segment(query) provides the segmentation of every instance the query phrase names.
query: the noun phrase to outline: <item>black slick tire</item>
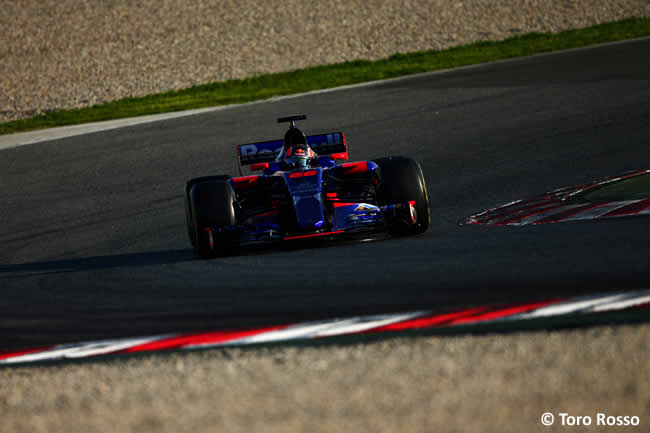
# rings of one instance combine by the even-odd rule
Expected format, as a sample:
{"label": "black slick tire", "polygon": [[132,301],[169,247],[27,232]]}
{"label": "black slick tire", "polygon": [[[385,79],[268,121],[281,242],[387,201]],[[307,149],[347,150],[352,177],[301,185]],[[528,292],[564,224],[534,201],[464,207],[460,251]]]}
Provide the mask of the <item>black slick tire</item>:
{"label": "black slick tire", "polygon": [[186,220],[186,226],[189,240],[193,248],[195,249],[196,239],[192,214],[190,192],[193,186],[201,182],[212,181],[225,181],[232,177],[228,175],[215,175],[211,176],[206,176],[190,179],[186,184],[184,190],[184,205]]}
{"label": "black slick tire", "polygon": [[209,231],[236,224],[236,216],[234,207],[235,195],[232,187],[226,180],[213,177],[208,178],[202,178],[197,182],[190,181],[186,187],[185,202],[188,235],[193,248],[200,257],[205,258],[227,255],[233,252],[236,245],[233,239],[228,239],[222,236],[212,236],[212,242]]}
{"label": "black slick tire", "polygon": [[378,190],[378,201],[383,205],[415,201],[416,219],[415,225],[390,227],[389,232],[394,235],[410,235],[423,233],[428,229],[430,222],[430,210],[426,185],[422,170],[418,162],[411,158],[400,156],[391,156],[372,160],[380,167],[380,186]]}

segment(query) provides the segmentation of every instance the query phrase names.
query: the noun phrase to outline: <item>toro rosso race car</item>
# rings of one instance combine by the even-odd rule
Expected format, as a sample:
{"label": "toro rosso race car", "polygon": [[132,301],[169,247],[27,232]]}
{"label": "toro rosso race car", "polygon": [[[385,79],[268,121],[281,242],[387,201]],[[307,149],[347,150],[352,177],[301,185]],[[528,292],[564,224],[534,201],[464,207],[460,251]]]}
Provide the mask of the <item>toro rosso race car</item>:
{"label": "toro rosso race car", "polygon": [[[420,165],[413,159],[396,156],[375,159],[371,161],[347,162],[348,152],[345,137],[342,132],[308,136],[295,126],[295,121],[306,119],[305,115],[280,118],[277,122],[289,122],[290,126],[283,140],[267,141],[237,146],[240,176],[209,176],[192,179],[185,185],[185,209],[189,239],[197,254],[205,258],[231,254],[240,246],[288,241],[315,237],[329,238],[350,234],[386,232],[397,236],[422,233],[428,229],[430,218],[427,191]],[[243,176],[243,167],[261,174]]]}

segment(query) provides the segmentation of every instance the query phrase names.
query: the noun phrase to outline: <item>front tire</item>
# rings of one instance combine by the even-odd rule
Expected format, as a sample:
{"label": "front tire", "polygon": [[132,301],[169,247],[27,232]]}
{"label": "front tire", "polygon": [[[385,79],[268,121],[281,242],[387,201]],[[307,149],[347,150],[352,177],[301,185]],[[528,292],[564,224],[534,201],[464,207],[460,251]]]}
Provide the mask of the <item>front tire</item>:
{"label": "front tire", "polygon": [[391,156],[372,160],[379,166],[380,176],[380,187],[378,191],[378,200],[381,205],[385,205],[415,201],[416,219],[415,223],[405,226],[390,227],[389,231],[394,235],[407,235],[424,233],[428,228],[430,223],[430,211],[426,185],[422,170],[418,162],[411,158],[399,156]]}
{"label": "front tire", "polygon": [[195,249],[196,239],[192,214],[190,192],[193,186],[199,183],[209,181],[225,181],[232,177],[228,175],[215,175],[211,176],[205,176],[191,179],[186,184],[184,190],[184,204],[188,237],[193,248]]}
{"label": "front tire", "polygon": [[225,255],[231,253],[236,245],[233,239],[229,239],[222,234],[216,235],[215,231],[221,228],[236,225],[236,218],[234,206],[235,196],[232,186],[227,181],[215,178],[197,182],[191,185],[186,196],[186,210],[188,234],[192,245],[197,254],[203,258]]}

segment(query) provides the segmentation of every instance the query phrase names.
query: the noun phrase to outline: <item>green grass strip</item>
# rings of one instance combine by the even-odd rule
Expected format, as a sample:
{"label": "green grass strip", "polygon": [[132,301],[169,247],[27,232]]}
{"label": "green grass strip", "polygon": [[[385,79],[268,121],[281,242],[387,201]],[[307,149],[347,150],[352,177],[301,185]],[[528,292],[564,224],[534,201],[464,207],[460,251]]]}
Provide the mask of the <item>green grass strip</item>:
{"label": "green grass strip", "polygon": [[631,39],[650,35],[650,18],[635,18],[559,33],[534,33],[510,38],[502,41],[480,42],[446,49],[394,55],[386,59],[375,61],[360,60],[330,65],[320,66],[282,73],[269,74],[243,79],[200,85],[181,90],[134,98],[127,98],[85,108],[58,111],[0,124],[0,134],[5,134],[51,127],[77,124],[159,113],[239,103],[304,92],[443,69],[506,59],[627,39]]}

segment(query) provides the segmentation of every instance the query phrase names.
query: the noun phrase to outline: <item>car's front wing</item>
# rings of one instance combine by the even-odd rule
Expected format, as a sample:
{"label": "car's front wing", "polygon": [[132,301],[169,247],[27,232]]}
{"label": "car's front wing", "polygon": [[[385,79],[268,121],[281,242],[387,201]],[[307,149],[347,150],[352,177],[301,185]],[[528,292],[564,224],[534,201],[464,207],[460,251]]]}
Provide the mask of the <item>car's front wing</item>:
{"label": "car's front wing", "polygon": [[347,234],[369,233],[386,231],[396,224],[415,224],[416,218],[414,202],[405,202],[378,207],[374,205],[365,203],[336,203],[330,224],[320,229],[306,232],[290,233],[284,232],[273,215],[262,215],[258,217],[250,218],[243,224],[219,228],[207,228],[212,245],[222,242],[234,243],[243,246],[311,238],[324,238]]}

